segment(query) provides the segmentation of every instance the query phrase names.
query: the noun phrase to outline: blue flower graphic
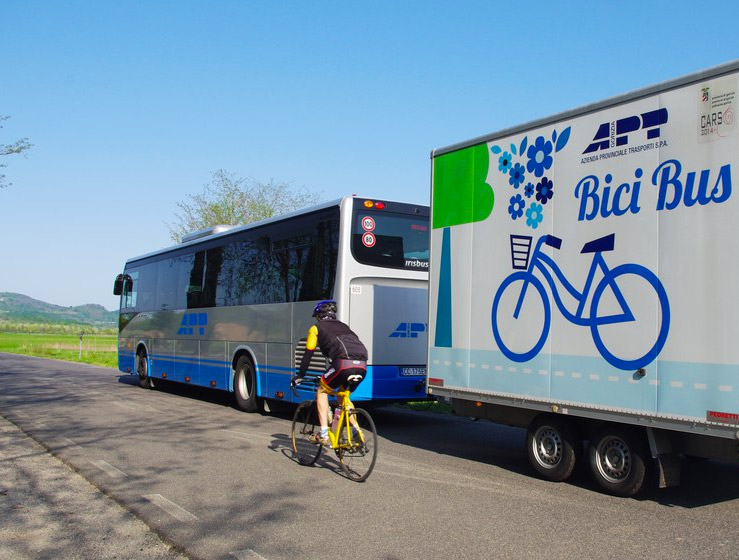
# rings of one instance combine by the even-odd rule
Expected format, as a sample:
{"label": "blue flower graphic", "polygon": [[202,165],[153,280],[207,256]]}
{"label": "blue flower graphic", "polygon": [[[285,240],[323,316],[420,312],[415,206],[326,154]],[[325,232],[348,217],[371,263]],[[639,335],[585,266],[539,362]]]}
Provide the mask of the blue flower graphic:
{"label": "blue flower graphic", "polygon": [[524,166],[517,162],[509,171],[510,178],[508,183],[517,189],[519,185],[523,183],[525,170]]}
{"label": "blue flower graphic", "polygon": [[507,152],[503,152],[499,159],[499,165],[498,167],[500,172],[504,173],[508,173],[512,166],[511,155]]}
{"label": "blue flower graphic", "polygon": [[532,203],[526,211],[526,224],[533,229],[537,229],[538,225],[542,222],[543,218],[542,209],[543,211],[542,205],[536,203]]}
{"label": "blue flower graphic", "polygon": [[553,162],[551,154],[553,147],[551,142],[545,140],[543,136],[538,136],[534,144],[528,147],[527,154],[528,160],[527,167],[528,173],[534,173],[536,177],[542,177],[544,171],[550,168]]}
{"label": "blue flower graphic", "polygon": [[529,182],[525,187],[524,192],[527,198],[529,198],[533,195],[534,191],[534,186],[533,184]]}
{"label": "blue flower graphic", "polygon": [[509,214],[510,214],[512,219],[515,220],[523,215],[523,211],[526,203],[523,199],[520,194],[516,194],[516,195],[510,198],[510,203],[508,209]]}
{"label": "blue flower graphic", "polygon": [[553,182],[546,177],[543,177],[540,183],[537,184],[536,189],[536,200],[542,203],[542,204],[546,204],[553,196]]}

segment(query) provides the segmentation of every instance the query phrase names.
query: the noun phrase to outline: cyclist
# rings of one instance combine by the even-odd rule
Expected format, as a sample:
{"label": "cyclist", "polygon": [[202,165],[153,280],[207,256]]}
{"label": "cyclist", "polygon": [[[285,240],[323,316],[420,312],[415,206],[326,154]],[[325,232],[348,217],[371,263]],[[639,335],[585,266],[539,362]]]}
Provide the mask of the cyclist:
{"label": "cyclist", "polygon": [[300,383],[308,368],[316,346],[320,346],[321,352],[330,360],[330,367],[321,377],[316,393],[317,410],[321,428],[320,434],[316,435],[314,443],[330,446],[328,435],[328,414],[329,410],[328,393],[342,386],[353,392],[366,375],[367,350],[356,334],[347,325],[336,318],[337,306],[334,300],[323,300],[314,307],[313,315],[318,322],[310,327],[306,344],[306,351],[301,361],[298,374],[291,379],[292,384]]}

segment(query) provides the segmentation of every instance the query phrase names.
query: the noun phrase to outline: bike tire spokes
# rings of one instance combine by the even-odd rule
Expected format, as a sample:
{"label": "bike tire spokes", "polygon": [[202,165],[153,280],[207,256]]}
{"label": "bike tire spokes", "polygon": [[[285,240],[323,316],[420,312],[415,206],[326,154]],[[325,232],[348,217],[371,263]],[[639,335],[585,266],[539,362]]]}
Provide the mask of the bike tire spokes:
{"label": "bike tire spokes", "polygon": [[293,452],[299,463],[305,465],[314,465],[320,455],[322,450],[322,445],[312,442],[312,437],[320,431],[320,425],[318,418],[317,410],[314,401],[307,401],[299,405],[294,414],[292,428],[292,440]]}
{"label": "bike tire spokes", "polygon": [[337,451],[343,469],[348,478],[360,482],[366,480],[374,467],[377,455],[377,432],[373,421],[369,414],[362,409],[353,409],[349,414],[348,420],[341,430],[339,441],[339,447]]}

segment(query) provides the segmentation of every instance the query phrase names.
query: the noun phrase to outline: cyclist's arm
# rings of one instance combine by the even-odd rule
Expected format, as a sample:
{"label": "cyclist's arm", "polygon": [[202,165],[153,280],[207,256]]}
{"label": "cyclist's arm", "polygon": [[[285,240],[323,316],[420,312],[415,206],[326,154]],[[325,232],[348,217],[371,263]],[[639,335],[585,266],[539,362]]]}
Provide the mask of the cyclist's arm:
{"label": "cyclist's arm", "polygon": [[317,346],[318,336],[318,328],[314,325],[310,327],[306,343],[306,350],[302,358],[300,365],[298,376],[303,377],[308,369],[313,354]]}

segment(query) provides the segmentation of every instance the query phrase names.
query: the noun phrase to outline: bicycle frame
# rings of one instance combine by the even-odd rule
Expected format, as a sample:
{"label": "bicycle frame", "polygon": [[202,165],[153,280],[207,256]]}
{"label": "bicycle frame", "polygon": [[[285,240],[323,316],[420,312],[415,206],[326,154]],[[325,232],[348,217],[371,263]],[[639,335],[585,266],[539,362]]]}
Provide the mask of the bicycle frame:
{"label": "bicycle frame", "polygon": [[[548,283],[553,297],[560,312],[572,323],[582,326],[623,323],[636,320],[620,290],[614,282],[609,280],[609,285],[623,313],[599,317],[584,317],[585,307],[593,282],[596,270],[600,268],[603,272],[604,278],[608,277],[610,270],[600,251],[594,252],[587,278],[582,292],[578,291],[567,279],[554,260],[540,249],[544,243],[558,250],[561,245],[561,240],[549,235],[543,235],[538,240],[527,269],[527,274],[514,313],[514,318],[518,318],[526,293],[529,284],[534,276],[534,268],[538,269]],[[573,314],[568,310],[558,292],[556,283],[547,267],[551,269],[560,283],[578,303],[577,311]]]}
{"label": "bicycle frame", "polygon": [[351,424],[356,430],[362,443],[364,443],[364,439],[360,428],[356,422],[351,419],[349,412],[355,408],[349,397],[351,391],[345,390],[328,392],[329,396],[337,396],[338,400],[338,405],[341,411],[339,418],[336,424],[336,428],[332,429],[332,419],[329,419],[329,437],[332,449],[339,449],[343,447],[352,447],[352,430],[347,430],[347,442],[340,442],[340,437],[342,426]]}

